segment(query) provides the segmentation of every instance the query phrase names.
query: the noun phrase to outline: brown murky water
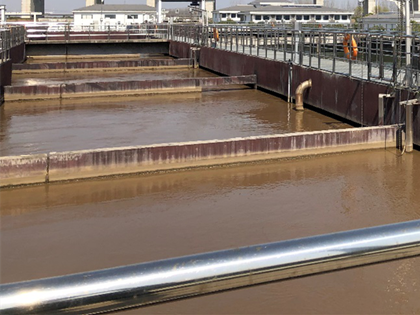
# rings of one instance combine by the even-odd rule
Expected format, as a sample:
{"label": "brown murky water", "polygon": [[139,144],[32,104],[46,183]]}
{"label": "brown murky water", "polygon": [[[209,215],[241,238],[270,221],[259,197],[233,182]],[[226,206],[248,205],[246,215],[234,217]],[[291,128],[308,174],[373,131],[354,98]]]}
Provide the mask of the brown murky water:
{"label": "brown murky water", "polygon": [[[1,212],[1,283],[19,281],[86,271],[222,249],[405,221],[420,218],[420,167],[420,154],[416,152],[400,156],[393,150],[375,150],[297,160],[279,161],[275,163],[147,176],[40,186],[0,191]],[[420,260],[415,258],[270,284],[127,311],[124,314],[420,314]]]}
{"label": "brown murky water", "polygon": [[159,70],[125,72],[117,72],[113,71],[105,72],[93,72],[85,71],[65,73],[25,74],[13,74],[12,86],[33,85],[60,84],[60,83],[73,84],[89,82],[102,82],[133,81],[158,80],[165,79],[176,79],[202,77],[214,77],[218,75],[201,69],[193,69],[182,68],[178,69]]}
{"label": "brown murky water", "polygon": [[208,91],[201,93],[195,93],[147,96],[132,98],[109,98],[90,100],[79,100],[40,102],[6,103],[0,110],[0,151],[2,156],[88,149],[199,140],[224,139],[229,138],[337,128],[348,128],[346,124],[312,111],[296,112],[291,105],[272,95],[251,89],[241,90]]}

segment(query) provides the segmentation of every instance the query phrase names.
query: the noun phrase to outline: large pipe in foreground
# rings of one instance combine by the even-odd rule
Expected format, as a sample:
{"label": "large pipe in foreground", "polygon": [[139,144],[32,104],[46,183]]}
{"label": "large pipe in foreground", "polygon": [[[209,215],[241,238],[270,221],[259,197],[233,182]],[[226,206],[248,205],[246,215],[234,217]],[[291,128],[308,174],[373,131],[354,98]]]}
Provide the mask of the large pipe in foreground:
{"label": "large pipe in foreground", "polygon": [[295,109],[299,111],[303,111],[304,110],[303,103],[303,92],[308,88],[312,86],[312,81],[310,78],[309,80],[302,82],[297,88],[295,93],[296,97],[296,102]]}
{"label": "large pipe in foreground", "polygon": [[104,312],[198,295],[207,293],[307,275],[407,257],[420,255],[420,220],[402,223],[298,239],[183,257],[72,275],[4,285],[0,285],[0,314],[55,313],[77,314],[95,312]]}

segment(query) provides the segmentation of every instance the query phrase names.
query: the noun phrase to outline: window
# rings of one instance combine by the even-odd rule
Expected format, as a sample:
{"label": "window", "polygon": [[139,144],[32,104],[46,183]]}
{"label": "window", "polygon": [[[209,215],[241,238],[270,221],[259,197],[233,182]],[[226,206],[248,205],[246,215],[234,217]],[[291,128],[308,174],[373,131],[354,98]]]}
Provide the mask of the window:
{"label": "window", "polygon": [[340,20],[340,15],[335,15],[334,18],[336,20]]}
{"label": "window", "polygon": [[93,17],[93,15],[81,15],[81,19],[92,19]]}
{"label": "window", "polygon": [[349,18],[345,15],[343,15],[341,16],[342,20],[346,20]]}
{"label": "window", "polygon": [[270,16],[266,15],[264,15],[264,20],[270,20]]}
{"label": "window", "polygon": [[280,15],[276,15],[275,19],[281,21],[282,20],[282,16]]}
{"label": "window", "polygon": [[316,20],[321,20],[321,15],[316,15]]}
{"label": "window", "polygon": [[106,18],[111,19],[116,19],[116,15],[105,15],[105,19],[108,19]]}
{"label": "window", "polygon": [[329,20],[329,15],[324,15],[323,18],[323,20]]}
{"label": "window", "polygon": [[259,20],[257,21],[261,20],[261,15],[256,15],[255,18],[255,20]]}
{"label": "window", "polygon": [[237,14],[233,13],[231,14],[231,18],[236,18],[237,16]]}
{"label": "window", "polygon": [[284,20],[290,20],[290,15],[284,15]]}
{"label": "window", "polygon": [[226,13],[222,13],[221,16],[222,18],[226,18],[227,16],[227,14]]}
{"label": "window", "polygon": [[309,19],[310,21],[310,16],[308,15],[304,15],[304,20],[308,21]]}
{"label": "window", "polygon": [[127,15],[127,19],[138,19],[138,15]]}
{"label": "window", "polygon": [[296,15],[296,20],[302,20],[302,15]]}

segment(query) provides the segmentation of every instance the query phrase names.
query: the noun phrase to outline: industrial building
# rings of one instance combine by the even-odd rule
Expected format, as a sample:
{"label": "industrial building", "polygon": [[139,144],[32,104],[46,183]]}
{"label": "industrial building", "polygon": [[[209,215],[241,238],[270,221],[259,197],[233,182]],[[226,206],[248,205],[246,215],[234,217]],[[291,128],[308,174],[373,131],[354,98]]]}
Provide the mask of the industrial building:
{"label": "industrial building", "polygon": [[121,30],[126,28],[127,26],[139,24],[147,22],[156,22],[156,8],[146,5],[102,5],[96,4],[93,5],[77,9],[73,11],[74,19],[74,26],[91,26],[97,29],[100,28],[107,28],[109,27]]}
{"label": "industrial building", "polygon": [[261,0],[257,0],[245,5],[238,5],[218,10],[213,12],[213,19],[215,23],[232,21],[246,23],[287,23],[296,22],[321,24],[326,23],[350,24],[353,12],[348,10],[342,10],[322,6],[323,2],[311,4],[297,4],[283,0],[277,1],[273,0],[267,1]]}
{"label": "industrial building", "polygon": [[45,0],[22,0],[21,7],[22,14],[23,13],[41,12],[43,16],[45,13]]}

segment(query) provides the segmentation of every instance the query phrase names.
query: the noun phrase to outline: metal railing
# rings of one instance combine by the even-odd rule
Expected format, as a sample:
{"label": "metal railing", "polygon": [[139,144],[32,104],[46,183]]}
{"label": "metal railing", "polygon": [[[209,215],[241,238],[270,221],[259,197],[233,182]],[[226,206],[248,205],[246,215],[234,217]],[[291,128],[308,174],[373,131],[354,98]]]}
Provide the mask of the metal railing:
{"label": "metal railing", "polygon": [[[293,29],[288,25],[263,26],[227,25],[214,25],[210,26],[194,25],[142,24],[134,26],[75,26],[71,24],[57,26],[49,24],[27,27],[26,42],[43,41],[49,42],[60,41],[71,42],[156,40],[171,40],[184,42],[199,46],[206,46],[290,63],[321,70],[335,74],[340,74],[370,81],[381,82],[403,88],[409,88],[418,92],[420,81],[420,37],[410,36],[410,49],[406,50],[407,36],[377,32],[356,31],[349,29],[309,28],[299,30]],[[346,35],[355,40],[353,45],[351,40],[347,44],[350,54],[345,54],[344,49],[346,45],[343,43]],[[214,39],[215,30],[217,30],[218,40]]]}
{"label": "metal railing", "polygon": [[[412,36],[410,53],[406,53],[406,36],[374,32],[356,31],[348,29],[312,29],[294,30],[288,26],[262,27],[258,26],[218,25],[203,27],[184,25],[174,25],[170,27],[169,39],[201,46],[211,47],[280,61],[289,62],[303,66],[371,81],[382,82],[393,85],[418,90],[420,65],[420,37]],[[357,56],[348,58],[344,52],[344,37],[349,34],[354,39],[357,47],[348,42],[348,47],[352,55],[355,51]],[[215,30],[217,30],[218,40],[214,38]]]}
{"label": "metal railing", "polygon": [[25,31],[24,27],[20,26],[15,26],[6,24],[1,26],[0,31],[0,63],[3,63],[10,59],[10,50],[15,47],[25,42]]}
{"label": "metal railing", "polygon": [[140,306],[209,293],[319,273],[420,255],[420,220],[330,234],[266,244],[170,259],[66,276],[4,285],[0,285],[0,314],[33,314],[58,313],[73,314],[105,312]]}
{"label": "metal railing", "polygon": [[40,25],[36,25],[28,26],[26,30],[26,42],[37,42],[41,41],[50,42],[59,41],[72,42],[76,42],[112,41],[118,41],[153,40],[167,40],[168,28],[168,24],[141,24],[134,26],[75,26],[71,24],[57,25],[42,24]]}

